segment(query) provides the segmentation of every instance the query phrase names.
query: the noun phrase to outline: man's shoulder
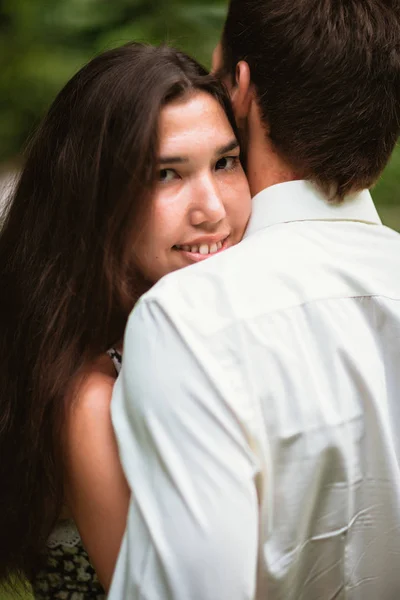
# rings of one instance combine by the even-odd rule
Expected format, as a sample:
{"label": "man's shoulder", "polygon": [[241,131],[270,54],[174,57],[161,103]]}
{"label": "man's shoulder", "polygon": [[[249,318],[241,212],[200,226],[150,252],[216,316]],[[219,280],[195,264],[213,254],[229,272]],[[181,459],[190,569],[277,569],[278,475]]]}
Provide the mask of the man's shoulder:
{"label": "man's shoulder", "polygon": [[225,326],[229,319],[233,321],[248,316],[251,311],[273,311],[301,300],[290,294],[290,298],[285,297],[297,281],[304,281],[305,275],[309,270],[309,264],[315,260],[315,252],[305,238],[286,226],[262,231],[250,236],[234,247],[202,262],[169,274],[157,283],[143,298],[144,302],[161,306],[163,310],[179,318],[188,318],[199,323],[206,321],[217,321],[219,327]]}
{"label": "man's shoulder", "polygon": [[228,280],[232,270],[239,272],[247,262],[251,256],[248,251],[246,240],[233,247],[207,259],[203,261],[170,273],[165,276],[157,283],[156,283],[146,295],[146,298],[154,300],[177,296],[186,295],[204,300],[204,297],[209,297],[207,291],[208,285],[221,285]]}
{"label": "man's shoulder", "polygon": [[200,323],[211,321],[215,327],[224,327],[227,322],[290,309],[311,301],[365,294],[398,293],[393,287],[398,279],[393,277],[400,267],[400,252],[393,252],[394,245],[400,249],[400,236],[386,228],[354,223],[340,224],[329,222],[302,223],[298,222],[272,227],[249,236],[236,246],[214,257],[166,276],[148,292],[144,301],[159,304],[170,314]]}
{"label": "man's shoulder", "polygon": [[201,262],[173,272],[165,276],[148,291],[142,298],[141,302],[148,306],[155,305],[174,320],[188,320],[195,321],[199,324],[206,320],[210,323],[214,316],[219,317],[221,312],[227,308],[230,302],[229,298],[235,297],[236,293],[232,287],[233,271],[239,278],[241,272],[245,265],[247,253],[244,246],[245,242]]}

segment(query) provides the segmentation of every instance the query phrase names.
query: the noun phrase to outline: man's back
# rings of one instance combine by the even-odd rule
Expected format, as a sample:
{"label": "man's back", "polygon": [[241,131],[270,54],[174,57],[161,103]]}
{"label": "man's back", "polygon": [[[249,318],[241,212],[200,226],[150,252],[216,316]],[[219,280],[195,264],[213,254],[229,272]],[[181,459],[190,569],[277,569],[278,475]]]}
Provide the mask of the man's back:
{"label": "man's back", "polygon": [[[209,261],[169,276],[145,297],[140,318],[151,321],[157,309],[182,342],[182,355],[175,349],[173,360],[179,369],[185,351],[196,357],[175,391],[163,369],[172,370],[158,359],[154,375],[163,382],[165,394],[155,400],[155,389],[146,397],[133,391],[149,430],[155,414],[166,431],[152,438],[162,456],[170,441],[187,448],[187,469],[159,490],[169,508],[154,521],[154,505],[141,491],[141,479],[137,466],[147,460],[131,456],[138,450],[121,446],[122,460],[145,523],[168,523],[170,547],[157,550],[171,593],[150,598],[228,598],[220,592],[230,588],[217,574],[229,568],[221,537],[231,546],[229,518],[221,518],[221,531],[217,531],[218,518],[209,517],[224,491],[218,487],[227,469],[231,488],[224,498],[234,532],[257,528],[255,546],[243,547],[243,573],[230,573],[234,582],[228,599],[251,597],[290,600],[315,600],[337,598],[372,600],[396,598],[400,592],[400,531],[400,479],[398,474],[400,455],[400,407],[400,235],[379,224],[366,191],[351,205],[336,208],[323,203],[309,183],[295,182],[271,189],[283,197],[269,206],[278,208],[272,218],[267,206],[269,190],[256,197],[253,217],[246,239],[238,246]],[[198,517],[184,518],[186,534],[196,548],[196,534],[209,536],[208,552],[217,568],[208,588],[190,587],[190,562],[202,559],[181,548],[172,533],[182,517],[168,498],[183,497],[189,513],[195,515],[195,504],[203,505],[208,526],[198,528]],[[128,530],[117,569],[117,580],[130,568],[126,545],[136,534]],[[114,408],[114,424],[122,439],[126,416],[120,404]],[[178,404],[182,420],[175,430],[168,417]],[[173,454],[164,453],[167,472],[174,473]],[[245,497],[246,510],[233,510],[238,497]],[[156,317],[155,328],[164,339],[164,322]],[[144,356],[137,370],[146,369],[146,342],[142,343]],[[203,469],[208,475],[208,484],[201,484]],[[126,355],[132,341],[128,329]],[[150,526],[149,539],[158,538]],[[251,518],[252,510],[257,512],[256,525]],[[187,425],[194,409],[197,417]],[[154,365],[147,365],[148,378]]]}

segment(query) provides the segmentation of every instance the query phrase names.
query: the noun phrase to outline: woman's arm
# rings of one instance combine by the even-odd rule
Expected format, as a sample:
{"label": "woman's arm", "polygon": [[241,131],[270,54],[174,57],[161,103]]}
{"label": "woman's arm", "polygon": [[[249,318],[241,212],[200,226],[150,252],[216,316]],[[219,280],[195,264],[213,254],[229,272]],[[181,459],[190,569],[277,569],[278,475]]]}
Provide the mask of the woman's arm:
{"label": "woman's arm", "polygon": [[92,563],[104,588],[108,591],[126,524],[130,493],[119,461],[118,450],[111,422],[110,407],[114,378],[105,372],[97,371],[89,376],[82,385],[69,415],[66,440],[66,499],[68,507],[72,514]]}

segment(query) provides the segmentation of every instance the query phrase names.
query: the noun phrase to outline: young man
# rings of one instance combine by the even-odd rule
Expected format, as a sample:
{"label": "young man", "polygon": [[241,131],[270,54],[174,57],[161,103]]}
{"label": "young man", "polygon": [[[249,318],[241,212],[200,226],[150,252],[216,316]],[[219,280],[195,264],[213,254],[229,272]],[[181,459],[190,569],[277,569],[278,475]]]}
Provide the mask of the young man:
{"label": "young man", "polygon": [[113,417],[124,469],[133,493],[128,523],[109,599],[240,600],[248,599],[313,600],[392,600],[400,595],[400,472],[400,236],[381,224],[367,189],[374,184],[388,161],[400,131],[400,14],[398,2],[375,0],[232,0],[216,64],[230,87],[237,119],[246,141],[247,170],[254,201],[253,214],[243,243],[199,265],[169,275],[144,297],[131,316],[126,335],[123,372],[114,392]]}

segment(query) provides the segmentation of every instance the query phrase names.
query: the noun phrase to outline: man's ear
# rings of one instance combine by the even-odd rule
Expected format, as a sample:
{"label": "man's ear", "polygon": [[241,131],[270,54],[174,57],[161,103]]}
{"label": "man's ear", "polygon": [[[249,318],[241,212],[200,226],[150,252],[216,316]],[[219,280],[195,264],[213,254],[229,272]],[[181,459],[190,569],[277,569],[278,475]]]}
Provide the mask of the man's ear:
{"label": "man's ear", "polygon": [[253,89],[251,83],[251,77],[250,68],[247,62],[241,61],[237,64],[236,71],[236,84],[231,91],[231,98],[235,116],[238,121],[246,119],[249,113],[253,97]]}

